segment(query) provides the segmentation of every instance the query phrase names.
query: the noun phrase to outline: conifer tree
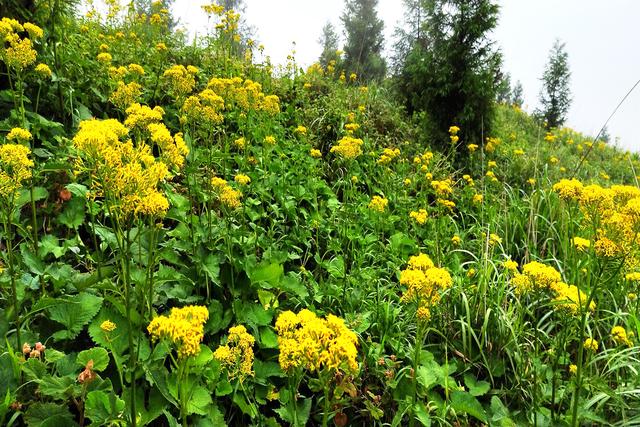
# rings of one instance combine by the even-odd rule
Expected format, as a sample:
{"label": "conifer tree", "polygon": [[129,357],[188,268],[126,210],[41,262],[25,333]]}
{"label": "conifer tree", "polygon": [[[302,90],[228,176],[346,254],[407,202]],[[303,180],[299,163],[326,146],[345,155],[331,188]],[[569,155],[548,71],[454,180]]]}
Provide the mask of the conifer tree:
{"label": "conifer tree", "polygon": [[350,73],[355,73],[363,80],[383,79],[386,72],[386,63],[382,55],[384,38],[383,34],[384,22],[378,17],[376,9],[378,0],[346,0],[345,10],[341,18],[345,30],[346,42],[344,49],[345,59],[345,69]]}
{"label": "conifer tree", "polygon": [[334,25],[330,22],[328,22],[323,26],[321,38],[317,41],[322,45],[322,51],[319,58],[319,62],[325,69],[330,61],[337,61],[338,57],[339,41],[339,37],[335,30]]}
{"label": "conifer tree", "polygon": [[499,8],[492,0],[423,0],[424,18],[421,25],[424,39],[414,44],[398,76],[398,87],[409,112],[426,112],[427,119],[425,123],[427,133],[432,136],[434,143],[444,145],[448,143],[447,129],[454,124],[461,129],[460,141],[479,144],[483,135],[488,135],[490,131],[500,70],[501,56],[488,36],[497,24]]}
{"label": "conifer tree", "polygon": [[571,74],[568,63],[568,55],[565,49],[565,44],[560,42],[560,40],[556,40],[550,52],[548,61],[545,68],[542,79],[543,87],[540,93],[540,99],[541,107],[538,114],[543,118],[548,128],[554,128],[562,126],[566,120],[567,115],[571,104],[570,80]]}

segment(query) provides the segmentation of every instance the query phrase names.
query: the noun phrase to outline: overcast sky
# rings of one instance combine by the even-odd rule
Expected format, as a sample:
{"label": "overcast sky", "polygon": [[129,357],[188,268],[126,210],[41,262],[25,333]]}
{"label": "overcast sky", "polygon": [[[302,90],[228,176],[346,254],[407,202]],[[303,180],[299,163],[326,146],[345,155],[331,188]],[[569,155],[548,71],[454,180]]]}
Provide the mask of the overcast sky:
{"label": "overcast sky", "polygon": [[[568,125],[584,133],[594,136],[620,100],[640,77],[640,0],[500,0],[501,11],[499,24],[493,36],[503,54],[504,68],[511,74],[513,82],[520,80],[524,87],[525,107],[529,112],[535,109],[541,85],[540,80],[548,54],[556,37],[566,43],[572,74],[571,84],[573,103],[569,114]],[[323,24],[330,21],[341,30],[339,18],[344,8],[344,0],[247,0],[246,21],[255,28],[257,39],[265,45],[265,53],[271,56],[274,63],[283,63],[292,49],[292,42],[296,42],[296,61],[303,65],[309,65],[318,58],[321,48],[318,42]],[[635,127],[640,124],[640,85],[630,96],[609,124],[609,132],[613,138],[618,137],[620,146],[633,151],[640,151],[640,138]],[[190,31],[205,31],[206,19],[200,11],[200,6],[209,2],[201,0],[175,0],[174,13]],[[392,40],[393,30],[403,14],[400,0],[379,0],[378,12],[385,22],[385,36],[388,45]]]}

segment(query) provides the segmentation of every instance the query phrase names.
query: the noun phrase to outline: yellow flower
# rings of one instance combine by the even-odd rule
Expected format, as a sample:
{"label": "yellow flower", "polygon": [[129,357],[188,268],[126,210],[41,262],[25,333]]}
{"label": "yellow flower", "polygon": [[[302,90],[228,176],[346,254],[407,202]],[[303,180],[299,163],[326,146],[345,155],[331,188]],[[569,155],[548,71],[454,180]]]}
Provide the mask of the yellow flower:
{"label": "yellow flower", "polygon": [[454,235],[451,239],[452,244],[455,246],[457,246],[461,244],[462,240],[458,235]]}
{"label": "yellow flower", "polygon": [[404,178],[403,184],[406,186],[410,185],[412,183],[411,179],[407,178],[405,180]]}
{"label": "yellow flower", "polygon": [[375,195],[371,200],[368,206],[370,210],[371,209],[377,212],[382,213],[385,211],[388,205],[388,199]]}
{"label": "yellow flower", "polygon": [[515,149],[513,152],[513,154],[517,156],[521,156],[525,154],[524,150],[520,149]]}
{"label": "yellow flower", "polygon": [[100,324],[100,328],[103,332],[107,333],[112,332],[116,329],[116,324],[109,320],[105,320]]}
{"label": "yellow flower", "polygon": [[113,60],[112,55],[106,52],[102,52],[97,55],[96,59],[100,62],[107,63],[109,63]]}
{"label": "yellow flower", "polygon": [[28,32],[30,38],[34,39],[35,40],[42,38],[44,34],[42,29],[38,26],[29,22],[27,22],[23,24],[24,29]]}
{"label": "yellow flower", "polygon": [[200,351],[200,344],[204,337],[204,324],[209,316],[207,308],[203,306],[187,306],[183,308],[172,308],[169,316],[160,316],[153,319],[147,327],[149,333],[154,340],[161,339],[167,339],[173,343],[177,349],[179,358],[185,358],[197,355]]}
{"label": "yellow flower", "polygon": [[322,154],[320,150],[316,149],[311,149],[310,152],[311,157],[316,158],[321,158],[322,156]]}
{"label": "yellow flower", "polygon": [[467,147],[469,151],[469,152],[473,153],[474,152],[478,149],[478,145],[476,144],[468,144]]}
{"label": "yellow flower", "polygon": [[517,273],[518,271],[518,263],[512,260],[507,260],[502,263],[504,268],[509,271],[513,273]]}
{"label": "yellow flower", "polygon": [[570,364],[569,368],[569,372],[573,375],[575,375],[577,372],[577,365],[573,364]]}
{"label": "yellow flower", "polygon": [[417,211],[411,211],[410,214],[410,218],[415,220],[418,224],[422,225],[426,223],[428,216],[428,212],[424,209],[420,209]]}
{"label": "yellow flower", "polygon": [[354,374],[358,372],[357,353],[357,338],[354,332],[347,327],[342,319],[330,314],[324,320],[307,309],[303,309],[297,315],[290,311],[283,312],[277,317],[275,327],[278,334],[279,353],[279,364],[284,371],[289,372],[299,368],[311,371],[324,371],[347,374]]}
{"label": "yellow flower", "polygon": [[579,237],[575,237],[572,239],[572,243],[576,248],[576,249],[583,252],[587,250],[591,245],[591,244],[590,240]]}
{"label": "yellow flower", "polygon": [[595,339],[591,338],[587,338],[584,342],[584,348],[595,353],[596,351],[597,353],[599,345],[598,343]]}
{"label": "yellow flower", "polygon": [[401,271],[400,276],[400,284],[407,288],[400,300],[404,302],[417,302],[417,316],[422,321],[427,321],[430,319],[432,306],[440,300],[440,293],[452,286],[453,281],[449,273],[444,269],[435,267],[429,257],[423,254],[411,258],[406,269]]}
{"label": "yellow flower", "polygon": [[475,194],[473,197],[473,203],[477,204],[481,204],[483,201],[483,195],[481,194]]}
{"label": "yellow flower", "polygon": [[34,70],[40,77],[45,78],[49,78],[52,76],[52,72],[48,65],[41,63],[36,66]]}
{"label": "yellow flower", "polygon": [[274,145],[276,144],[276,140],[274,136],[273,136],[270,135],[265,137],[264,142],[269,145]]}
{"label": "yellow flower", "polygon": [[362,150],[363,140],[358,138],[354,138],[350,136],[346,136],[338,141],[337,145],[334,145],[330,150],[331,153],[337,153],[341,157],[347,159],[354,159],[362,154]]}
{"label": "yellow flower", "polygon": [[452,135],[456,135],[460,130],[460,128],[459,127],[454,125],[449,128],[449,134]]}
{"label": "yellow flower", "polygon": [[189,72],[189,70],[182,65],[174,65],[163,72],[164,79],[175,98],[180,98],[192,92],[195,85],[195,78],[193,74]]}
{"label": "yellow flower", "polygon": [[622,345],[626,345],[630,347],[634,345],[629,338],[626,330],[621,326],[614,326],[611,331],[611,337],[617,344]]}
{"label": "yellow flower", "polygon": [[240,150],[244,150],[246,147],[246,140],[244,137],[240,137],[233,142],[233,145]]}
{"label": "yellow flower", "polygon": [[213,354],[213,357],[220,362],[227,371],[230,380],[238,378],[241,383],[246,377],[254,375],[253,366],[254,355],[253,346],[255,342],[255,338],[249,334],[244,326],[240,325],[229,329],[229,333],[227,339],[227,344],[219,346]]}
{"label": "yellow flower", "polygon": [[16,191],[22,187],[22,182],[32,177],[32,169],[34,165],[33,161],[29,159],[30,149],[23,145],[19,144],[2,144],[0,147],[0,198],[10,198]]}
{"label": "yellow flower", "polygon": [[301,125],[298,125],[294,131],[294,132],[301,135],[306,135],[307,133],[307,128]]}
{"label": "yellow flower", "polygon": [[111,95],[109,99],[115,106],[121,110],[125,111],[130,105],[138,100],[142,93],[142,86],[136,82],[132,82],[127,84],[120,80],[116,89]]}
{"label": "yellow flower", "polygon": [[7,134],[6,139],[9,141],[14,141],[19,142],[26,143],[32,139],[32,134],[28,130],[21,128],[18,127],[10,129],[12,130]]}
{"label": "yellow flower", "polygon": [[250,177],[246,175],[242,174],[238,174],[234,176],[234,181],[241,185],[248,185],[251,181]]}

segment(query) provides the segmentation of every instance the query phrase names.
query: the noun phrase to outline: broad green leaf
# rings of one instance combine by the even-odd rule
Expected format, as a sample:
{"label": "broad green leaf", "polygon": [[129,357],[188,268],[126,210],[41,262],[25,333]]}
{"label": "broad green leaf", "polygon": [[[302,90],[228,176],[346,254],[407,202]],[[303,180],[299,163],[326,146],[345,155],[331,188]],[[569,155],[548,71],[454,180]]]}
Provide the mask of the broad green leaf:
{"label": "broad green leaf", "polygon": [[276,263],[262,263],[257,266],[248,269],[247,274],[252,284],[262,283],[266,283],[272,286],[277,286],[284,273],[283,265]]}
{"label": "broad green leaf", "polygon": [[73,425],[73,417],[67,408],[67,405],[60,405],[52,403],[45,403],[35,402],[29,406],[24,416],[25,423],[30,427],[39,427],[43,425],[43,423],[49,419],[55,418],[65,422],[58,425]]}
{"label": "broad green leaf", "polygon": [[59,304],[48,308],[51,319],[62,324],[66,329],[54,333],[53,338],[57,340],[75,338],[99,311],[101,307],[103,298],[84,292],[69,298],[65,300],[61,300]]}
{"label": "broad green leaf", "polygon": [[210,391],[205,388],[201,386],[196,386],[193,390],[189,398],[187,406],[187,413],[193,414],[206,415],[208,411],[208,406],[213,403]]}
{"label": "broad green leaf", "polygon": [[59,223],[64,225],[71,229],[75,229],[82,225],[84,221],[85,217],[85,206],[86,198],[76,197],[72,197],[69,201],[65,203],[64,209],[57,219]]}
{"label": "broad green leaf", "polygon": [[85,402],[85,416],[92,420],[92,425],[100,426],[109,424],[112,421],[119,420],[123,420],[123,413],[125,406],[125,401],[119,398],[113,393],[107,393],[103,391],[92,391],[87,394]]}
{"label": "broad green leaf", "polygon": [[87,363],[91,360],[93,361],[93,370],[99,372],[100,372],[107,368],[109,361],[109,356],[108,352],[103,348],[99,347],[95,347],[90,349],[82,351],[78,354],[76,361],[80,366],[85,367]]}
{"label": "broad green leaf", "polygon": [[451,407],[459,414],[467,414],[475,418],[484,423],[487,423],[487,416],[485,410],[477,399],[469,393],[457,390],[454,390],[451,395]]}
{"label": "broad green leaf", "polygon": [[464,384],[468,387],[470,395],[477,396],[481,396],[485,394],[489,391],[490,387],[489,383],[485,381],[477,381],[476,378],[469,374],[464,374]]}

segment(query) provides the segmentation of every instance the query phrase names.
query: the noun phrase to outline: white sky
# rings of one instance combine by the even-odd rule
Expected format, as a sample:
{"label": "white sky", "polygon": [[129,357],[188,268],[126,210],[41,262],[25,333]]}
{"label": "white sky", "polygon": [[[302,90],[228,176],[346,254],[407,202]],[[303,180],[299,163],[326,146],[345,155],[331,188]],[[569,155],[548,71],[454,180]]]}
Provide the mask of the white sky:
{"label": "white sky", "polygon": [[[511,74],[513,83],[518,79],[524,84],[525,108],[530,111],[535,109],[541,84],[540,80],[548,54],[556,37],[565,42],[570,61],[573,102],[567,125],[594,137],[620,100],[640,77],[640,0],[499,0],[501,12],[499,25],[494,34],[497,45],[503,51],[504,69]],[[296,61],[303,66],[313,63],[319,55],[321,48],[318,42],[322,27],[329,20],[341,31],[340,18],[344,7],[344,0],[247,0],[246,21],[255,28],[257,39],[265,45],[265,53],[271,56],[274,63],[283,63],[292,49],[292,41],[296,42]],[[609,124],[609,132],[613,139],[618,137],[620,146],[633,151],[640,151],[640,138],[635,127],[640,121],[640,85],[630,96]],[[191,32],[206,30],[206,18],[200,9],[201,4],[211,3],[203,0],[175,0],[173,12]],[[403,13],[401,0],[379,0],[378,13],[385,21],[385,35],[387,44],[391,43],[393,30]]]}

